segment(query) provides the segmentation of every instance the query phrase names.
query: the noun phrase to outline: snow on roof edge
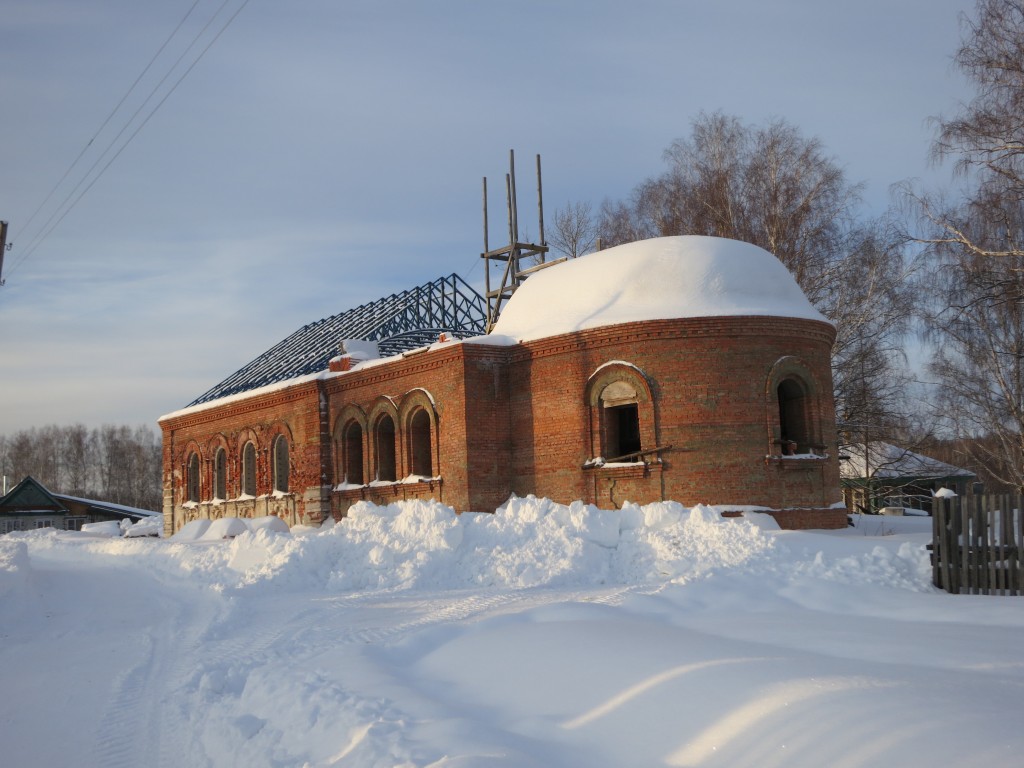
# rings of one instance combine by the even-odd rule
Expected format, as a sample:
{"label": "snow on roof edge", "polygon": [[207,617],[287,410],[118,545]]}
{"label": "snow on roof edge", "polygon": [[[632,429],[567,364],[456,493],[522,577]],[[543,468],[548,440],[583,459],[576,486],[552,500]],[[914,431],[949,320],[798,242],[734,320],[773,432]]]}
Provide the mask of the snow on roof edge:
{"label": "snow on roof edge", "polygon": [[812,305],[790,272],[776,257],[759,246],[736,240],[704,236],[678,236],[656,238],[624,244],[554,265],[532,275],[513,294],[493,329],[495,333],[524,342],[588,329],[641,321],[705,317],[780,317],[832,323]]}

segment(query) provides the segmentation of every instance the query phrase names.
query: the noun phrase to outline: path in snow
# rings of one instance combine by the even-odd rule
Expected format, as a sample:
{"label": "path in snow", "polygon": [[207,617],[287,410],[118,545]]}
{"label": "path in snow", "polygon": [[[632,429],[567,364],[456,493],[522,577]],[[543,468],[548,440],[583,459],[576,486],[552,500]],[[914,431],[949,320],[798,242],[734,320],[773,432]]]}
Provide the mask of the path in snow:
{"label": "path in snow", "polygon": [[[97,541],[45,532],[0,538],[0,729],[5,766],[290,766],[486,768],[492,766],[785,766],[789,768],[1011,764],[1024,748],[1018,723],[1024,672],[1018,648],[1024,621],[1019,599],[952,597],[929,587],[923,534],[902,534],[903,521],[834,534],[757,531],[703,512],[676,520],[648,510],[615,533],[607,516],[549,507],[533,535],[518,519],[465,518],[466,531],[438,510],[387,513],[305,539],[256,535],[186,546],[160,541]],[[338,586],[348,581],[380,586],[359,591]],[[491,585],[466,588],[466,573]]]}

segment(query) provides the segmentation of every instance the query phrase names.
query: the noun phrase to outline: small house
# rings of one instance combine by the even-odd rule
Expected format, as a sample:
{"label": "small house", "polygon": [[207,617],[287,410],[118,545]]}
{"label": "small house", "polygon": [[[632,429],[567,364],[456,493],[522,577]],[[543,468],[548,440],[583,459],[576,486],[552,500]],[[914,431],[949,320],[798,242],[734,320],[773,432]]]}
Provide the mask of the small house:
{"label": "small house", "polygon": [[157,512],[96,500],[85,499],[52,492],[31,476],[27,476],[10,491],[0,499],[0,534],[46,528],[55,528],[65,530],[81,530],[83,525],[97,522],[130,520],[133,524],[145,519],[160,516]]}
{"label": "small house", "polygon": [[976,476],[973,472],[883,441],[851,443],[843,447],[840,465],[841,481],[845,503],[851,512],[875,513],[884,508],[897,508],[919,510],[930,513],[935,493],[942,488],[962,496],[971,492]]}

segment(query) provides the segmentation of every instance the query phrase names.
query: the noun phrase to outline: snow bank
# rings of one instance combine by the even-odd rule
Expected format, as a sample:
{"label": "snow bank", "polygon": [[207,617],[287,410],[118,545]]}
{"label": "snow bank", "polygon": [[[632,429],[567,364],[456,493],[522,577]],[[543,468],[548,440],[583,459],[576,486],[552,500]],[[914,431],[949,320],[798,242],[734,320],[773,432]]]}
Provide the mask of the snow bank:
{"label": "snow bank", "polygon": [[162,515],[154,515],[154,516],[142,519],[134,523],[130,521],[122,521],[122,526],[123,534],[126,538],[149,537],[159,537],[163,535],[164,524]]}
{"label": "snow bank", "polygon": [[775,256],[755,245],[727,239],[699,236],[681,236],[645,240],[604,250],[545,269],[531,276],[512,296],[489,337],[527,340],[608,325],[647,320],[715,316],[775,316],[828,321],[811,305],[789,272]]}
{"label": "snow bank", "polygon": [[101,522],[86,523],[81,526],[81,533],[95,536],[110,537],[119,537],[122,533],[119,521],[99,521]]}
{"label": "snow bank", "polygon": [[[668,580],[685,581],[725,567],[736,567],[764,557],[775,545],[760,525],[740,519],[723,519],[714,508],[699,506],[689,510],[672,501],[640,506],[627,504],[621,511],[602,510],[578,501],[566,506],[547,499],[514,498],[493,514],[473,513],[455,514],[450,508],[436,502],[410,501],[379,507],[362,501],[351,508],[347,517],[332,527],[304,532],[300,537],[260,528],[237,535],[224,552],[225,564],[234,577],[226,579],[224,586],[287,588],[325,588],[331,591],[395,589],[457,589],[486,586],[511,588],[651,583]],[[171,540],[209,542],[212,534],[185,528]]]}
{"label": "snow bank", "polygon": [[14,540],[9,537],[0,537],[0,601],[5,601],[9,596],[24,590],[28,583],[31,565],[26,542]]}
{"label": "snow bank", "polygon": [[[217,590],[360,592],[366,591],[556,588],[682,584],[724,573],[777,585],[793,580],[883,586],[925,592],[933,590],[924,532],[919,541],[894,541],[892,524],[924,531],[928,521],[876,519],[831,535],[779,530],[771,516],[747,510],[741,517],[723,518],[720,509],[702,504],[689,509],[677,503],[625,504],[621,510],[603,510],[579,501],[566,505],[532,497],[511,499],[494,513],[457,513],[434,500],[400,502],[382,507],[361,501],[337,524],[289,530],[278,518],[199,520],[187,524],[170,539],[102,539],[72,532],[50,531],[12,534],[0,540],[8,549],[0,550],[0,585],[21,580],[26,561],[17,541],[30,540],[34,548],[54,548],[71,541],[82,550],[145,560],[146,568]],[[876,542],[872,547],[850,545],[851,536]]]}

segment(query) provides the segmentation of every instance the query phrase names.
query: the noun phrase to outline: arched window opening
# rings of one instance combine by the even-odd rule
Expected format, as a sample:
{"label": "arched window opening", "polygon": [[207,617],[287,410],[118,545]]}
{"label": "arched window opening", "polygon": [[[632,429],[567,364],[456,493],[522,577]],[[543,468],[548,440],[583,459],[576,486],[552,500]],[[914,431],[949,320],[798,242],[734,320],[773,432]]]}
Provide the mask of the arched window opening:
{"label": "arched window opening", "polygon": [[777,396],[779,405],[780,439],[783,455],[791,455],[811,452],[808,411],[808,398],[804,387],[796,379],[788,378],[780,382],[777,389]]}
{"label": "arched window opening", "polygon": [[273,459],[273,486],[275,491],[287,493],[289,489],[289,448],[286,435],[278,435],[274,440],[272,449]]}
{"label": "arched window opening", "polygon": [[198,455],[194,452],[189,455],[187,466],[187,473],[186,486],[187,500],[190,502],[198,502],[200,499],[200,464]]}
{"label": "arched window opening", "polygon": [[216,450],[214,465],[214,491],[213,496],[217,499],[224,499],[227,497],[226,488],[226,453],[225,448],[221,447]]}
{"label": "arched window opening", "polygon": [[385,414],[377,421],[375,433],[376,455],[376,479],[380,481],[397,481],[395,455],[395,426],[394,421],[390,415]]}
{"label": "arched window opening", "polygon": [[256,496],[256,450],[255,445],[251,442],[247,442],[243,448],[242,463],[242,482],[241,489],[243,495]]}
{"label": "arched window opening", "polygon": [[343,432],[344,477],[346,482],[355,485],[360,485],[364,484],[363,467],[363,429],[357,421],[353,420],[348,423]]}
{"label": "arched window opening", "polygon": [[409,431],[411,460],[410,462],[412,474],[427,477],[432,476],[431,423],[427,410],[420,409],[415,412],[409,422]]}
{"label": "arched window opening", "polygon": [[642,449],[639,417],[638,396],[636,389],[626,381],[619,380],[611,383],[603,389],[600,396],[602,439],[602,450],[606,461],[622,460],[627,461],[640,461],[639,453]]}

